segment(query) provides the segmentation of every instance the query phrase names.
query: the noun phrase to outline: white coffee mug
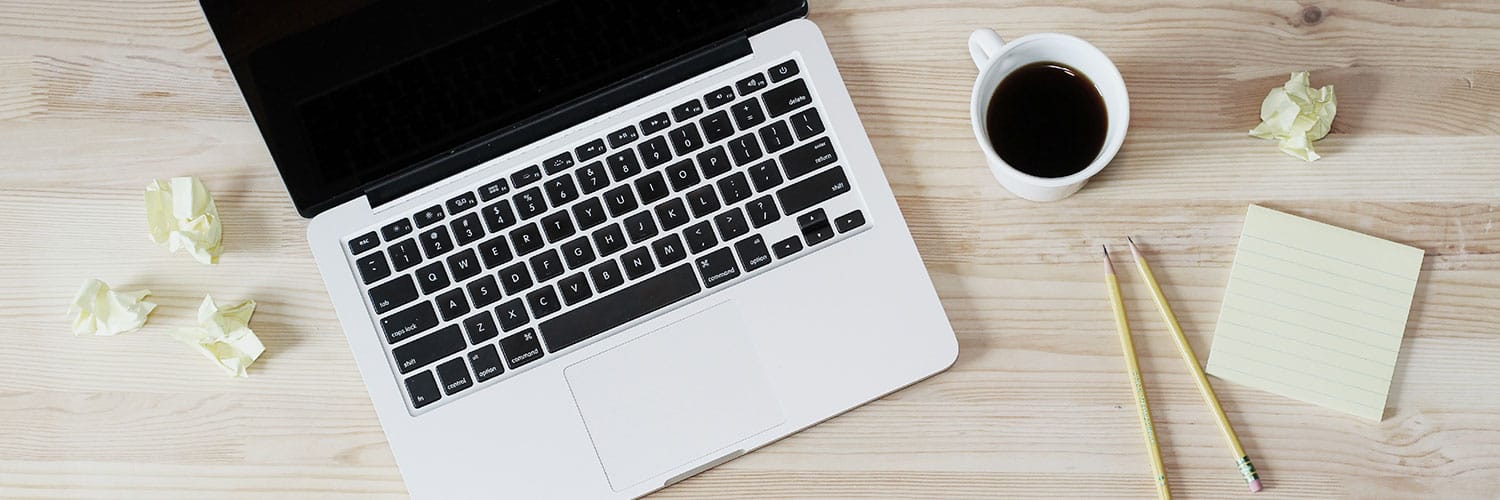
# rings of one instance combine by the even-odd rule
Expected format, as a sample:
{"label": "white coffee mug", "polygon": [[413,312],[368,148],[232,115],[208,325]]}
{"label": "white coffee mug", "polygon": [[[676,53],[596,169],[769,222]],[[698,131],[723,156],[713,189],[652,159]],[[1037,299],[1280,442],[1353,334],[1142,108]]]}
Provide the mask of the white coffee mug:
{"label": "white coffee mug", "polygon": [[[978,29],[971,34],[968,44],[972,59],[980,70],[971,96],[971,113],[973,130],[994,175],[1001,185],[1021,198],[1034,201],[1057,201],[1072,195],[1111,161],[1123,143],[1129,121],[1129,102],[1123,78],[1111,60],[1097,48],[1084,40],[1066,34],[1044,33],[1027,35],[1007,43],[992,29]],[[1093,82],[1104,101],[1108,123],[1104,144],[1096,158],[1083,170],[1064,177],[1050,178],[1033,176],[1008,165],[995,151],[989,136],[986,115],[991,100],[1001,81],[1016,69],[1037,62],[1057,62],[1076,69]]]}

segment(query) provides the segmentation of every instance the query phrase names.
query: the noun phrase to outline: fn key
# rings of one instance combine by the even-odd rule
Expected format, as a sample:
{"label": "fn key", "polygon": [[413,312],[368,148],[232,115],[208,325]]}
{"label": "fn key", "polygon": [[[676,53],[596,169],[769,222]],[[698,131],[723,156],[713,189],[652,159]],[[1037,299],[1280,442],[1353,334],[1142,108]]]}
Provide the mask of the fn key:
{"label": "fn key", "polygon": [[405,380],[405,384],[414,408],[421,408],[438,400],[441,398],[440,390],[438,385],[430,371],[423,371]]}

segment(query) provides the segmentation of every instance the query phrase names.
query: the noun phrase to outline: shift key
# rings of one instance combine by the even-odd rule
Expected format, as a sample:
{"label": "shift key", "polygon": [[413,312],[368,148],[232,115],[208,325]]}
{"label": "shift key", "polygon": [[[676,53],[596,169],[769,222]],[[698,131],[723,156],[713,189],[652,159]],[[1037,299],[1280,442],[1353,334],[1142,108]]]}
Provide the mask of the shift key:
{"label": "shift key", "polygon": [[403,374],[433,363],[463,350],[468,345],[459,330],[459,326],[455,324],[427,335],[415,339],[394,349],[392,353],[400,370]]}
{"label": "shift key", "polygon": [[777,196],[786,214],[791,215],[821,203],[850,190],[850,185],[845,173],[843,167],[835,167],[806,178],[777,192]]}

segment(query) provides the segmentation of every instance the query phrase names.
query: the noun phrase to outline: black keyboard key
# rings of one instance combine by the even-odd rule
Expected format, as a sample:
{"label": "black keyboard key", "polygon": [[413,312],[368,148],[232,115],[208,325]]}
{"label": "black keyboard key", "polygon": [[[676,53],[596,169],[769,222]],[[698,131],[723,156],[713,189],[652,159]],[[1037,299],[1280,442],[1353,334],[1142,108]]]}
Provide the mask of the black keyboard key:
{"label": "black keyboard key", "polygon": [[590,194],[595,192],[608,186],[611,182],[607,174],[604,164],[601,162],[593,162],[577,170],[578,182],[584,194]]}
{"label": "black keyboard key", "polygon": [[349,240],[348,245],[352,255],[358,255],[377,247],[380,241],[376,233],[373,231]]}
{"label": "black keyboard key", "polygon": [[607,256],[624,249],[627,243],[621,227],[617,224],[612,223],[594,232],[592,237],[597,248],[600,256]]}
{"label": "black keyboard key", "polygon": [[636,209],[638,205],[637,201],[629,185],[625,184],[612,189],[608,191],[604,194],[604,201],[609,210],[610,215],[616,217],[621,217],[625,214]]}
{"label": "black keyboard key", "polygon": [[706,220],[691,226],[684,230],[683,235],[691,252],[696,254],[713,247],[718,243],[710,222]]}
{"label": "black keyboard key", "polygon": [[449,278],[443,266],[442,262],[432,262],[432,263],[417,269],[415,273],[417,282],[424,294],[430,294],[435,293],[447,287],[450,283]]}
{"label": "black keyboard key", "polygon": [[854,210],[835,219],[834,224],[837,229],[840,233],[848,232],[864,225],[866,221],[864,215],[861,210]]}
{"label": "black keyboard key", "polygon": [[639,155],[646,168],[653,168],[661,165],[672,159],[672,155],[667,140],[665,136],[658,136],[643,142],[638,147]]}
{"label": "black keyboard key", "polygon": [[515,248],[516,254],[524,256],[541,248],[545,244],[537,224],[533,223],[529,223],[514,230],[510,234],[510,239],[512,244]]}
{"label": "black keyboard key", "polygon": [[596,197],[584,201],[572,207],[572,211],[579,230],[586,230],[596,226],[608,219],[603,205],[601,199]]}
{"label": "black keyboard key", "polygon": [[469,283],[466,287],[470,296],[474,302],[473,307],[478,308],[485,307],[499,300],[502,296],[501,289],[494,276],[488,275]]}
{"label": "black keyboard key", "polygon": [[727,241],[731,240],[748,233],[749,229],[746,219],[742,211],[738,208],[733,208],[715,216],[714,220],[722,240]]}
{"label": "black keyboard key", "polygon": [[566,210],[559,210],[543,218],[541,222],[542,227],[548,242],[556,242],[573,235],[576,231],[573,223]]}
{"label": "black keyboard key", "polygon": [[391,270],[387,262],[383,252],[377,252],[358,259],[356,263],[358,270],[364,284],[369,284],[384,278],[391,274]]}
{"label": "black keyboard key", "polygon": [[658,234],[658,229],[649,211],[641,211],[627,218],[623,221],[625,230],[629,238],[631,243],[639,243]]}
{"label": "black keyboard key", "polygon": [[758,72],[750,76],[740,80],[736,84],[736,89],[742,96],[751,94],[766,87],[768,83],[764,74]]}
{"label": "black keyboard key", "polygon": [[630,149],[625,149],[608,156],[606,160],[611,174],[615,182],[620,182],[641,172],[642,168],[635,153]]}
{"label": "black keyboard key", "polygon": [[574,305],[583,301],[592,296],[592,291],[589,286],[587,278],[584,273],[580,272],[564,278],[559,281],[558,286],[561,297],[565,304],[570,305]]}
{"label": "black keyboard key", "polygon": [[509,227],[515,224],[517,219],[508,200],[501,200],[480,210],[489,232],[496,233]]}
{"label": "black keyboard key", "polygon": [[785,258],[799,252],[803,247],[798,237],[794,235],[773,244],[773,251],[777,258]]}
{"label": "black keyboard key", "polygon": [[668,135],[670,141],[677,155],[682,156],[697,150],[704,145],[703,140],[694,124],[687,123],[682,126],[672,130]]}
{"label": "black keyboard key", "polygon": [[780,219],[780,214],[777,209],[774,201],[770,195],[766,195],[750,202],[744,207],[754,228],[759,228],[776,221]]}
{"label": "black keyboard key", "polygon": [[748,198],[753,192],[749,183],[743,172],[734,172],[734,173],[720,179],[716,183],[724,205],[733,205]]}
{"label": "black keyboard key", "polygon": [[607,152],[607,148],[603,139],[595,139],[578,147],[574,151],[577,157],[578,162],[586,161],[599,156]]}
{"label": "black keyboard key", "polygon": [[444,213],[441,205],[434,205],[417,213],[414,217],[418,228],[425,227],[438,222],[444,218]]}
{"label": "black keyboard key", "polygon": [[764,112],[757,99],[751,98],[735,103],[730,109],[739,130],[748,130],[765,122],[766,118]]}
{"label": "black keyboard key", "polygon": [[763,192],[781,184],[783,180],[774,160],[766,160],[748,168],[750,179],[757,191]]}
{"label": "black keyboard key", "polygon": [[665,197],[670,194],[667,182],[661,172],[653,171],[642,177],[635,180],[634,184],[639,195],[641,205],[648,205]]}
{"label": "black keyboard key", "polygon": [[465,332],[471,344],[475,345],[496,337],[499,333],[498,325],[496,325],[492,316],[488,311],[481,310],[479,313],[465,319],[462,323]]}
{"label": "black keyboard key", "polygon": [[468,353],[469,362],[473,369],[477,382],[482,383],[504,372],[503,363],[494,345],[486,345]]}
{"label": "black keyboard key", "polygon": [[554,352],[566,348],[695,295],[701,290],[690,266],[685,264],[600,298],[542,323],[540,329],[549,348]]}
{"label": "black keyboard key", "polygon": [[539,319],[557,312],[562,307],[555,290],[552,286],[548,285],[540,289],[527,294],[527,301],[529,305],[533,316]]}
{"label": "black keyboard key", "polygon": [[459,330],[459,325],[454,324],[427,335],[418,337],[400,346],[394,348],[392,353],[397,363],[399,370],[404,374],[427,365],[461,351],[468,346]]}
{"label": "black keyboard key", "polygon": [[634,142],[639,138],[639,134],[635,126],[628,126],[606,135],[606,137],[611,148],[618,148]]}
{"label": "black keyboard key", "polygon": [[624,283],[624,277],[615,261],[611,259],[590,268],[589,274],[593,281],[599,292],[603,293]]}
{"label": "black keyboard key", "polygon": [[703,107],[699,100],[694,99],[672,108],[672,113],[674,120],[681,121],[698,115],[703,112]]}
{"label": "black keyboard key", "polygon": [[430,371],[424,371],[406,379],[405,385],[412,402],[414,408],[419,409],[432,403],[438,401],[441,397],[441,393],[437,383]]}
{"label": "black keyboard key", "polygon": [[450,214],[457,214],[477,206],[478,200],[474,193],[470,192],[465,192],[448,200],[445,203],[447,209]]}
{"label": "black keyboard key", "polygon": [[513,198],[516,205],[516,211],[522,220],[527,220],[540,215],[547,210],[548,206],[543,198],[541,187],[534,187],[530,189],[519,193]]}
{"label": "black keyboard key", "polygon": [[689,211],[681,198],[675,198],[654,207],[654,211],[661,225],[662,231],[669,231],[681,226],[690,221]]}
{"label": "black keyboard key", "polygon": [[533,283],[530,273],[524,262],[518,262],[499,271],[498,276],[502,286],[507,294],[512,295],[518,294],[530,288]]}
{"label": "black keyboard key", "polygon": [[481,186],[478,191],[481,200],[486,202],[508,193],[510,191],[508,182],[502,178]]}
{"label": "black keyboard key", "polygon": [[393,245],[389,248],[391,261],[396,271],[402,271],[422,262],[422,258],[420,254],[417,242],[412,239],[407,239]]}
{"label": "black keyboard key", "polygon": [[532,165],[511,174],[510,179],[515,188],[520,188],[541,180],[543,173],[538,165]]}
{"label": "black keyboard key", "polygon": [[777,117],[811,103],[811,97],[804,79],[797,79],[767,91],[763,96],[767,110],[772,118]]}
{"label": "black keyboard key", "polygon": [[446,395],[451,395],[471,387],[473,383],[470,373],[462,356],[440,364],[436,370],[442,387]]}
{"label": "black keyboard key", "polygon": [[505,241],[504,236],[498,236],[482,243],[478,247],[480,255],[487,269],[492,268],[509,261],[513,256]]}
{"label": "black keyboard key", "polygon": [[761,158],[763,155],[759,142],[752,133],[747,133],[730,141],[728,150],[734,159],[736,165],[743,165]]}
{"label": "black keyboard key", "polygon": [[462,282],[480,273],[483,268],[473,250],[466,249],[447,258],[447,263],[454,282]]}
{"label": "black keyboard key", "polygon": [[728,103],[734,99],[735,95],[733,91],[729,86],[725,86],[710,93],[704,96],[704,101],[707,107],[711,109],[721,106]]}
{"label": "black keyboard key", "polygon": [[496,308],[495,313],[498,321],[502,330],[506,332],[512,331],[528,323],[530,319],[525,309],[522,299],[517,298],[506,302]]}
{"label": "black keyboard key", "polygon": [[537,283],[545,282],[560,275],[564,272],[564,265],[558,253],[553,249],[549,249],[529,259]]}
{"label": "black keyboard key", "polygon": [[760,137],[767,153],[774,153],[792,145],[795,141],[789,127],[785,121],[778,121],[759,130]]}
{"label": "black keyboard key", "polygon": [[470,311],[470,307],[465,297],[462,289],[455,288],[436,297],[437,310],[444,321],[452,321],[466,314]]}
{"label": "black keyboard key", "polygon": [[453,248],[452,240],[446,227],[438,226],[422,233],[419,238],[425,256],[429,259],[433,259],[449,251]]}
{"label": "black keyboard key", "polygon": [[652,250],[661,266],[667,266],[683,259],[688,255],[680,238],[675,234],[668,234],[668,235],[653,242],[651,246]]}
{"label": "black keyboard key", "polygon": [[826,136],[813,142],[800,146],[785,153],[780,156],[780,162],[785,170],[788,179],[794,179],[813,172],[833,163],[839,158],[831,142]]}
{"label": "black keyboard key", "polygon": [[707,143],[714,143],[724,139],[730,136],[735,132],[728,112],[722,110],[711,114],[702,119],[699,123],[701,127]]}
{"label": "black keyboard key", "polygon": [[815,245],[831,238],[835,234],[826,216],[825,212],[821,207],[797,218],[797,223],[808,246]]}
{"label": "black keyboard key", "polygon": [[440,323],[431,303],[424,301],[380,319],[381,328],[389,344],[394,344],[435,327]]}
{"label": "black keyboard key", "polygon": [[575,163],[571,153],[565,151],[542,162],[542,166],[547,174],[555,174],[572,167]]}
{"label": "black keyboard key", "polygon": [[558,207],[571,202],[578,198],[579,192],[571,176],[567,174],[564,174],[547,180],[544,184],[551,206]]}
{"label": "black keyboard key", "polygon": [[789,78],[798,74],[799,70],[798,66],[795,60],[789,60],[772,67],[769,71],[770,78],[773,83]]}
{"label": "black keyboard key", "polygon": [[382,227],[381,233],[385,241],[390,241],[410,233],[413,229],[412,223],[409,219],[404,218],[388,224]]}
{"label": "black keyboard key", "polygon": [[626,275],[632,279],[638,279],[656,270],[647,247],[640,247],[623,254],[620,259]]}
{"label": "black keyboard key", "polygon": [[473,242],[484,236],[485,233],[480,221],[480,215],[475,213],[471,213],[458,218],[450,223],[453,233],[454,238],[459,246],[463,246]]}
{"label": "black keyboard key", "polygon": [[757,234],[734,243],[735,252],[739,255],[741,265],[745,273],[753,272],[771,262],[771,256],[765,243],[763,236]]}
{"label": "black keyboard key", "polygon": [[727,172],[732,168],[727,154],[722,146],[716,146],[706,151],[699,154],[697,158],[699,167],[702,173],[703,178],[710,179]]}
{"label": "black keyboard key", "polygon": [[666,128],[672,123],[666,112],[662,112],[640,121],[639,126],[642,134],[648,136]]}
{"label": "black keyboard key", "polygon": [[510,367],[514,369],[527,364],[543,357],[544,355],[539,339],[533,330],[529,329],[509,336],[500,340],[500,346]]}
{"label": "black keyboard key", "polygon": [[849,183],[842,167],[836,167],[817,174],[784,188],[776,193],[785,214],[789,215],[798,213],[805,209],[813,206],[850,190]]}
{"label": "black keyboard key", "polygon": [[732,280],[741,274],[736,263],[735,258],[730,248],[725,247],[698,258],[694,262],[706,288],[711,288]]}
{"label": "black keyboard key", "polygon": [[698,183],[700,179],[692,161],[685,159],[665,168],[666,176],[674,190],[679,192]]}
{"label": "black keyboard key", "polygon": [[817,108],[809,108],[791,116],[789,120],[792,128],[795,134],[799,140],[805,140],[821,133],[826,129],[819,115]]}
{"label": "black keyboard key", "polygon": [[721,205],[712,185],[705,185],[688,193],[686,199],[694,217],[699,218],[705,217],[710,214],[719,209]]}

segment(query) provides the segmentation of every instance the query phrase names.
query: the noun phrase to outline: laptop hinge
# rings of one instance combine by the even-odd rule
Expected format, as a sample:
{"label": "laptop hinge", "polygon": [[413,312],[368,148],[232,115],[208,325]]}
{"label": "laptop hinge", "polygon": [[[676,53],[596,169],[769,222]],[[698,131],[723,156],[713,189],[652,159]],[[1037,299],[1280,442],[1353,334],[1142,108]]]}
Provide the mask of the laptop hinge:
{"label": "laptop hinge", "polygon": [[503,129],[424,161],[412,167],[367,185],[364,190],[372,208],[377,208],[429,185],[635,101],[751,54],[751,46],[744,32],[667,62],[630,78]]}

